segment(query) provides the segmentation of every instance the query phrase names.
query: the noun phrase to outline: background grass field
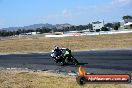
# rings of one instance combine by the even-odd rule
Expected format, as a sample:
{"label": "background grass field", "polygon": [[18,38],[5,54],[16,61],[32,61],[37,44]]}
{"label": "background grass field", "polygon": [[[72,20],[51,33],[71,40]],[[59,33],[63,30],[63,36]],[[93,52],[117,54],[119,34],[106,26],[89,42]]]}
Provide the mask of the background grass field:
{"label": "background grass field", "polygon": [[7,38],[2,40],[1,38],[0,43],[0,53],[5,53],[22,52],[40,52],[51,51],[51,50],[55,44],[61,47],[67,47],[71,49],[72,50],[80,50],[97,49],[114,48],[132,48],[132,33],[127,33],[129,34],[124,34],[108,35],[103,35],[89,36],[73,37],[56,38],[45,38],[43,34],[43,36],[28,36],[17,38],[19,37],[14,37],[13,39],[9,39]]}

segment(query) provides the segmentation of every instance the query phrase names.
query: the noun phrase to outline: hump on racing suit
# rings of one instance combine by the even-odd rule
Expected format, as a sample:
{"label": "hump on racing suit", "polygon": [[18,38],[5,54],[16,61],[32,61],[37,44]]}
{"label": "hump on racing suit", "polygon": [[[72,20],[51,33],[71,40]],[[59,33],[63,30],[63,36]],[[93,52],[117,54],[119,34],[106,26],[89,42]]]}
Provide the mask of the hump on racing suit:
{"label": "hump on racing suit", "polygon": [[70,50],[67,48],[63,48],[61,49],[63,56],[70,55],[71,55],[71,50]]}

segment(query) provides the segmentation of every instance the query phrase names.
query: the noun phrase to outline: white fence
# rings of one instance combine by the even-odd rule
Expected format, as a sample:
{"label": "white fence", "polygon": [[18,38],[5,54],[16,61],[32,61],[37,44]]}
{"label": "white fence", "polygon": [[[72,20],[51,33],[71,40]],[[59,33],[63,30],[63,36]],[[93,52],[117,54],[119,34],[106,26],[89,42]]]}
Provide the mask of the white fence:
{"label": "white fence", "polygon": [[62,35],[45,35],[45,37],[49,37],[51,38],[54,37],[52,38],[57,37],[65,37]]}
{"label": "white fence", "polygon": [[122,30],[118,31],[111,31],[101,32],[103,31],[99,32],[94,32],[80,33],[70,33],[59,35],[45,35],[45,37],[64,37],[73,36],[77,36],[90,35],[101,35],[110,34],[114,34],[127,33],[132,33],[132,30],[127,30],[123,31],[125,30]]}
{"label": "white fence", "polygon": [[114,34],[127,33],[132,33],[132,30],[122,31],[124,30],[120,31],[111,31],[101,32],[103,31],[99,32],[95,32],[87,33],[83,33],[80,35],[99,35],[110,34]]}

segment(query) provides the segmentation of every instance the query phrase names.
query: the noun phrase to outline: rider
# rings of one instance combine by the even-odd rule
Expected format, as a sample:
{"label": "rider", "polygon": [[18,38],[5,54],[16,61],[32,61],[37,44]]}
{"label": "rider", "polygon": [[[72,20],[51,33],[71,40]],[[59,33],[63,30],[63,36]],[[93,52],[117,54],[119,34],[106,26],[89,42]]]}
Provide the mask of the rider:
{"label": "rider", "polygon": [[61,54],[61,49],[57,46],[54,47],[55,57],[57,59],[59,59],[59,57]]}
{"label": "rider", "polygon": [[69,55],[70,53],[68,48],[67,50],[66,48],[65,55]]}
{"label": "rider", "polygon": [[55,46],[53,50],[54,50],[55,53],[54,54],[55,59],[53,59],[57,62],[61,57],[62,56],[65,60],[66,63],[68,63],[68,60],[71,53],[69,49],[67,48],[60,48],[57,46]]}

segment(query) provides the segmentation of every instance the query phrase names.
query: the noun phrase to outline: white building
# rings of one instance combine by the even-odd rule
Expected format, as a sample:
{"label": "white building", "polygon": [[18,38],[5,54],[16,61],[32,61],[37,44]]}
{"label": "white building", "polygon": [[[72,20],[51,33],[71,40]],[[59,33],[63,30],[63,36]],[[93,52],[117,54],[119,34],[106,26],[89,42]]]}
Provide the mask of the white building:
{"label": "white building", "polygon": [[26,33],[26,35],[36,35],[41,33],[39,32],[28,32],[30,33]]}
{"label": "white building", "polygon": [[102,27],[104,27],[104,21],[95,21],[97,22],[92,22],[93,31],[100,30],[101,30]]}
{"label": "white building", "polygon": [[126,20],[125,18],[123,22],[120,22],[120,28],[123,29],[132,29],[132,18],[127,18]]}
{"label": "white building", "polygon": [[125,23],[132,22],[132,18],[127,18],[129,19],[124,19],[124,21]]}
{"label": "white building", "polygon": [[132,22],[127,22],[129,23],[124,24],[124,28],[131,29],[132,29]]}

